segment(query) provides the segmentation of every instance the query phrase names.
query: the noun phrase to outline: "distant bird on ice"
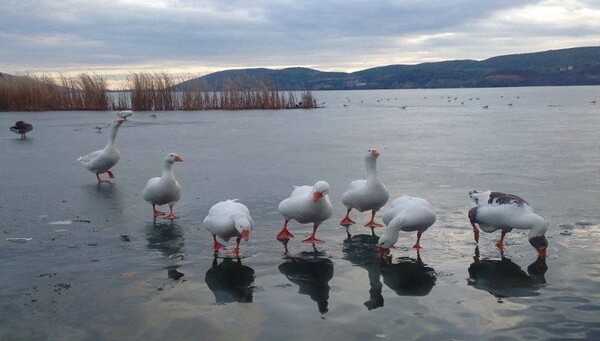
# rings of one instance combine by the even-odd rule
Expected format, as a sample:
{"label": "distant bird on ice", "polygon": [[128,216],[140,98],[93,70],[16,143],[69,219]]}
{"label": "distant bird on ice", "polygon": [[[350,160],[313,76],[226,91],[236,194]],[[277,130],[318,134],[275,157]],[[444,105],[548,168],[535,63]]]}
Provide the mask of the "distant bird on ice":
{"label": "distant bird on ice", "polygon": [[17,121],[14,126],[10,127],[9,130],[15,133],[20,134],[22,140],[23,139],[27,139],[26,133],[32,130],[33,130],[33,128],[32,124],[27,123],[23,121]]}

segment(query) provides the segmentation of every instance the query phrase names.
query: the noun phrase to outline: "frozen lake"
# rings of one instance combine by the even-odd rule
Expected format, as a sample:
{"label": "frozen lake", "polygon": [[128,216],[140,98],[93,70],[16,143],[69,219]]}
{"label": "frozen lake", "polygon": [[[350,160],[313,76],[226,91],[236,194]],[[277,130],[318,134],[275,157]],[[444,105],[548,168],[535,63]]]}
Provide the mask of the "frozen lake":
{"label": "frozen lake", "polygon": [[[313,92],[324,107],[316,110],[169,112],[136,112],[121,128],[116,142],[123,156],[115,168],[115,182],[97,186],[95,177],[74,159],[104,146],[108,132],[97,133],[93,127],[111,122],[115,113],[95,112],[0,113],[2,151],[0,208],[2,237],[0,241],[0,339],[139,339],[265,339],[474,339],[480,337],[505,339],[600,338],[600,103],[600,87],[549,87],[537,88],[462,89]],[[338,224],[346,211],[340,199],[350,181],[365,177],[363,156],[369,147],[379,148],[378,171],[392,198],[405,194],[426,198],[436,208],[437,222],[422,236],[420,254],[411,249],[416,235],[402,232],[390,264],[378,261],[370,229],[362,227],[370,215],[352,212],[357,223],[348,232]],[[548,259],[541,262],[522,231],[508,233],[504,258],[495,246],[499,233],[481,235],[478,258],[468,217],[468,192],[472,189],[504,191],[522,196],[550,223]],[[317,235],[326,243],[314,246],[300,242],[311,233],[311,226],[290,222],[290,229],[296,236],[285,246],[274,238],[284,223],[276,205],[290,194],[293,185],[313,184],[324,179],[332,186],[333,217],[322,224]],[[214,202],[236,198],[248,206],[256,224],[248,242],[241,241],[242,260],[213,258],[211,236],[200,224]],[[152,220],[151,207],[140,196],[147,179],[160,175],[161,162],[167,152],[177,152],[186,160],[173,168],[184,192],[175,209],[180,221]],[[29,140],[21,141],[7,129],[20,119],[34,124]],[[14,243],[8,238],[33,238],[27,243]]]}

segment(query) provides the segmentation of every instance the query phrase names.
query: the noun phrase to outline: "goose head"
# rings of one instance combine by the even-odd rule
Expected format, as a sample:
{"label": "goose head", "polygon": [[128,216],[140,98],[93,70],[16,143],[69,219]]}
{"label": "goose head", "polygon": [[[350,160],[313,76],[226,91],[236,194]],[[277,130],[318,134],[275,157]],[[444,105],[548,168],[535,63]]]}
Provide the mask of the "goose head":
{"label": "goose head", "polygon": [[368,150],[368,152],[365,156],[366,159],[377,159],[377,158],[380,154],[380,153],[377,149],[373,148],[372,148]]}
{"label": "goose head", "polygon": [[313,202],[316,202],[329,193],[330,189],[330,185],[327,182],[323,181],[318,181],[313,187]]}
{"label": "goose head", "polygon": [[388,227],[384,233],[379,239],[377,243],[378,251],[381,257],[385,256],[397,241],[399,236],[399,228],[395,228],[391,226],[393,221],[388,225]]}
{"label": "goose head", "polygon": [[539,257],[545,258],[548,245],[547,237],[546,239],[545,234],[549,223],[545,221],[541,221],[532,227],[530,231],[528,236],[530,244],[535,248],[538,253]]}
{"label": "goose head", "polygon": [[124,110],[117,113],[117,116],[125,120],[127,120],[125,119],[133,114],[133,111],[129,110]]}
{"label": "goose head", "polygon": [[250,232],[252,228],[252,224],[245,215],[241,214],[235,214],[233,216],[235,228],[245,241],[249,240],[249,238]]}
{"label": "goose head", "polygon": [[172,164],[176,162],[182,162],[184,161],[178,154],[174,153],[170,153],[168,154],[167,154],[164,160],[164,163],[167,164]]}

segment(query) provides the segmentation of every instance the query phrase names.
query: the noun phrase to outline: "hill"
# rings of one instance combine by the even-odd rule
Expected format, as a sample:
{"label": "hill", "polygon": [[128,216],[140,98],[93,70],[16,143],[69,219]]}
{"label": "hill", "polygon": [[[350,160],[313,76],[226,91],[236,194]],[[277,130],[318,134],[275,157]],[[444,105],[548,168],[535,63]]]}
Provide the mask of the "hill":
{"label": "hill", "polygon": [[186,81],[177,85],[175,90],[181,90],[200,87],[204,89],[221,90],[225,82],[234,82],[240,89],[256,89],[265,84],[274,85],[281,90],[335,90],[368,89],[422,88],[491,87],[514,86],[583,85],[600,85],[600,47],[581,47],[530,53],[499,56],[480,61],[472,60],[458,60],[410,65],[392,65],[373,68],[350,73],[340,72],[325,72],[308,68],[289,68],[278,70],[262,68],[221,71]]}

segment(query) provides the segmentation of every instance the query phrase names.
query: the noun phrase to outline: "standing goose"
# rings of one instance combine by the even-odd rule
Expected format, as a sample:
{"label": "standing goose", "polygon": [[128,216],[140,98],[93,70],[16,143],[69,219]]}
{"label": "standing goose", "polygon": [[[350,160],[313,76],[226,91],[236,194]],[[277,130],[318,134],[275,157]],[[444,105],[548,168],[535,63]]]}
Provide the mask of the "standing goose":
{"label": "standing goose", "polygon": [[242,238],[247,241],[253,226],[253,221],[246,206],[234,199],[219,202],[211,207],[207,216],[204,218],[203,225],[213,236],[213,249],[215,253],[226,246],[217,241],[216,236],[227,242],[233,237],[236,237],[236,247],[234,252],[237,256],[239,253],[239,245]]}
{"label": "standing goose", "polygon": [[15,133],[20,134],[22,140],[23,139],[27,139],[26,133],[32,130],[33,130],[33,128],[32,124],[26,123],[23,121],[17,121],[14,126],[10,127],[9,130]]}
{"label": "standing goose", "polygon": [[114,179],[114,174],[110,169],[119,161],[121,155],[115,144],[115,141],[120,125],[126,120],[122,119],[118,119],[112,123],[110,135],[107,144],[103,149],[95,151],[85,156],[81,156],[77,160],[87,168],[91,172],[95,173],[99,184],[110,181],[102,180],[98,174],[107,173],[110,179]]}
{"label": "standing goose", "polygon": [[313,231],[310,237],[302,241],[309,243],[322,243],[323,241],[315,237],[318,226],[332,215],[332,206],[328,194],[330,187],[328,183],[324,181],[319,181],[312,186],[296,186],[289,197],[280,202],[278,209],[285,219],[284,226],[277,236],[277,239],[281,241],[288,240],[294,236],[288,231],[287,227],[289,220],[293,219],[302,224],[309,223],[313,223]]}
{"label": "standing goose", "polygon": [[480,193],[474,190],[469,193],[472,206],[468,213],[469,220],[473,228],[474,238],[477,244],[479,239],[479,231],[476,224],[485,232],[490,233],[500,229],[501,231],[501,238],[496,245],[501,250],[505,249],[504,239],[506,234],[514,229],[529,230],[528,238],[530,243],[537,251],[540,257],[546,257],[546,251],[548,244],[545,234],[547,230],[548,224],[543,218],[535,213],[527,201],[516,195],[497,192],[488,191]]}
{"label": "standing goose", "polygon": [[142,193],[143,199],[152,204],[153,212],[154,217],[162,216],[166,213],[156,210],[156,205],[162,206],[160,205],[169,204],[170,213],[163,218],[172,220],[180,218],[173,214],[173,205],[181,199],[181,187],[175,177],[173,170],[173,166],[175,162],[183,162],[183,159],[177,153],[168,153],[163,161],[162,176],[160,177],[154,177],[149,180],[148,181]]}
{"label": "standing goose", "polygon": [[436,215],[432,205],[426,200],[421,198],[408,196],[404,195],[390,202],[390,207],[383,216],[383,222],[387,225],[387,229],[378,241],[379,253],[383,256],[398,240],[400,230],[407,232],[412,232],[417,231],[417,240],[413,248],[418,250],[421,248],[420,243],[421,234],[426,231],[436,220]]}
{"label": "standing goose", "polygon": [[347,190],[342,196],[342,202],[347,208],[347,213],[340,223],[343,226],[348,227],[355,223],[354,221],[349,218],[350,211],[354,208],[361,212],[369,210],[372,212],[371,219],[365,226],[373,228],[384,226],[375,222],[374,219],[376,212],[385,205],[389,198],[389,194],[385,185],[377,179],[376,163],[377,157],[381,154],[375,149],[370,149],[365,156],[365,162],[367,173],[367,179],[362,179],[351,182]]}

